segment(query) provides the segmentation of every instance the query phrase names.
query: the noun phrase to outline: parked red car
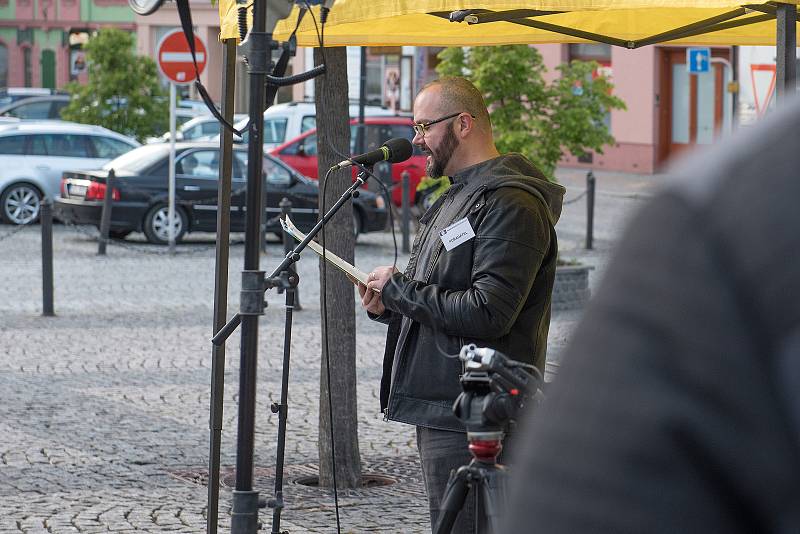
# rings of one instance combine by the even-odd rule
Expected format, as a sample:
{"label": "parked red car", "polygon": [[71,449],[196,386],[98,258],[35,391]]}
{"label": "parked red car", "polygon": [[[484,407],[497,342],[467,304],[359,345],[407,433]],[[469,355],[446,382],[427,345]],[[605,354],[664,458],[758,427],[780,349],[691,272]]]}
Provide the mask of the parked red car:
{"label": "parked red car", "polygon": [[[310,130],[270,151],[271,155],[277,157],[304,175],[318,180],[317,141],[316,130]],[[414,137],[412,117],[396,116],[382,116],[378,117],[365,117],[365,139],[364,152],[373,150],[391,138],[404,137],[410,140]],[[397,186],[391,190],[393,203],[400,207],[402,199],[401,176],[404,171],[408,171],[410,176],[410,200],[413,205],[417,185],[425,173],[426,156],[415,145],[412,157],[404,162],[392,164],[392,183]],[[354,118],[351,122],[351,154],[355,152],[355,147],[359,146],[358,137],[362,129],[358,127],[358,120]],[[370,184],[371,179],[365,186],[376,192],[378,185]],[[352,172],[355,178],[356,172],[355,167]]]}

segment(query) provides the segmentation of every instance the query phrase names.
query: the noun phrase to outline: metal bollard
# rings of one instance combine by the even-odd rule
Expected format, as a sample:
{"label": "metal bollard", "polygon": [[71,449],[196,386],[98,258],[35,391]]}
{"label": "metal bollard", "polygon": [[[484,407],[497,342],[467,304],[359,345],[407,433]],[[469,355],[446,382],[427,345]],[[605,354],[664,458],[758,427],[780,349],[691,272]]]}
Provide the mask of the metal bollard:
{"label": "metal bollard", "polygon": [[113,169],[110,169],[106,181],[106,187],[101,214],[100,237],[98,248],[98,255],[106,255],[106,248],[109,237],[113,192],[113,181],[115,177],[115,173]]}
{"label": "metal bollard", "polygon": [[46,198],[42,201],[40,214],[42,250],[42,272],[43,316],[54,316],[53,293],[54,293],[53,274],[53,228],[52,203],[50,199]]}
{"label": "metal bollard", "polygon": [[[294,238],[287,232],[283,230],[283,239],[284,257],[294,249]],[[279,205],[281,212],[281,218],[290,217],[292,209],[292,202],[285,197],[280,201]],[[299,286],[294,288],[294,310],[302,310],[299,297]],[[296,267],[294,263],[289,265],[289,271],[292,273],[296,273]]]}
{"label": "metal bollard", "polygon": [[594,215],[595,193],[596,179],[591,170],[587,174],[587,219],[586,242],[586,249],[593,249],[593,223]]}
{"label": "metal bollard", "polygon": [[402,219],[401,223],[402,239],[402,249],[403,253],[410,253],[410,176],[408,171],[403,171],[401,175],[402,183],[402,200],[401,204],[402,208]]}

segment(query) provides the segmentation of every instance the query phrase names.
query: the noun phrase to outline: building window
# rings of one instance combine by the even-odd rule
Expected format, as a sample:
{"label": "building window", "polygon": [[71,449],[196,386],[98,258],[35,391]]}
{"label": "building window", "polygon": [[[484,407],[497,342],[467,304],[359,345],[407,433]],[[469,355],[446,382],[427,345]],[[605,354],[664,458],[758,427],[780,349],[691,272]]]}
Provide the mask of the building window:
{"label": "building window", "polygon": [[0,87],[8,87],[8,49],[6,45],[0,42]]}
{"label": "building window", "polygon": [[24,47],[23,50],[24,76],[24,87],[33,87],[32,56],[32,52],[30,47]]}
{"label": "building window", "polygon": [[[569,44],[569,61],[577,60],[582,61],[595,61],[598,65],[597,69],[592,73],[592,78],[602,75],[611,78],[612,73],[611,52],[611,45],[605,44],[581,43],[581,44]],[[582,163],[592,163],[593,157],[593,153],[588,153],[577,160]],[[604,122],[609,131],[611,130],[611,113],[609,112],[604,115]]]}
{"label": "building window", "polygon": [[611,46],[607,44],[585,43],[579,44],[570,44],[569,49],[570,59],[577,59],[587,61],[594,60],[601,64],[605,62],[611,63]]}

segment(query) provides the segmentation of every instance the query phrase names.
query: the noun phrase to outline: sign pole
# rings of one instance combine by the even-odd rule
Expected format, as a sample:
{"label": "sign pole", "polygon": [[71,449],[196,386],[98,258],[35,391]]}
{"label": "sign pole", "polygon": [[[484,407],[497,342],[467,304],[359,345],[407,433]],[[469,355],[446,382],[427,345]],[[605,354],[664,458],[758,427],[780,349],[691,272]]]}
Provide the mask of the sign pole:
{"label": "sign pole", "polygon": [[169,250],[170,254],[175,254],[175,227],[174,223],[175,219],[175,149],[176,127],[176,84],[170,81],[170,142],[169,161],[168,208],[168,222]]}
{"label": "sign pole", "polygon": [[[157,63],[159,70],[170,82],[170,148],[169,155],[168,232],[169,254],[175,254],[176,228],[175,197],[176,193],[175,180],[175,149],[176,127],[176,84],[186,85],[192,83],[196,76],[190,48],[187,40],[181,29],[176,29],[164,35],[157,45]],[[194,39],[196,53],[197,71],[202,74],[206,66],[207,56],[205,45],[196,35]]]}

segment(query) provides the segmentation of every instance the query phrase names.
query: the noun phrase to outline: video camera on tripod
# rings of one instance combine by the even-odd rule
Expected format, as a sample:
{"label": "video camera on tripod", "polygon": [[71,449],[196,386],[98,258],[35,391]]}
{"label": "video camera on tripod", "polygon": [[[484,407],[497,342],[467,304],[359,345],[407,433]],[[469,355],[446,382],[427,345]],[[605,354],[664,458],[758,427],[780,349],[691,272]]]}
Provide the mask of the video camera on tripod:
{"label": "video camera on tripod", "polygon": [[538,388],[542,381],[540,373],[533,366],[511,359],[491,348],[478,348],[473,344],[463,346],[458,357],[465,363],[465,372],[461,379],[463,391],[455,401],[453,409],[454,413],[465,425],[469,438],[484,439],[496,439],[514,428],[519,411],[528,403],[542,394]]}
{"label": "video camera on tripod", "polygon": [[464,423],[467,431],[468,448],[473,457],[472,461],[452,473],[442,497],[439,520],[434,530],[434,534],[449,534],[458,515],[464,507],[470,488],[474,487],[476,492],[477,532],[498,532],[499,504],[504,503],[507,472],[504,466],[497,464],[497,458],[502,450],[502,441],[505,435],[513,430],[520,411],[529,404],[536,404],[543,396],[540,386],[543,382],[541,375],[535,367],[512,359],[491,348],[478,348],[473,343],[462,347],[458,358],[465,363],[465,372],[461,378],[462,392],[454,402],[453,411],[457,418]]}

